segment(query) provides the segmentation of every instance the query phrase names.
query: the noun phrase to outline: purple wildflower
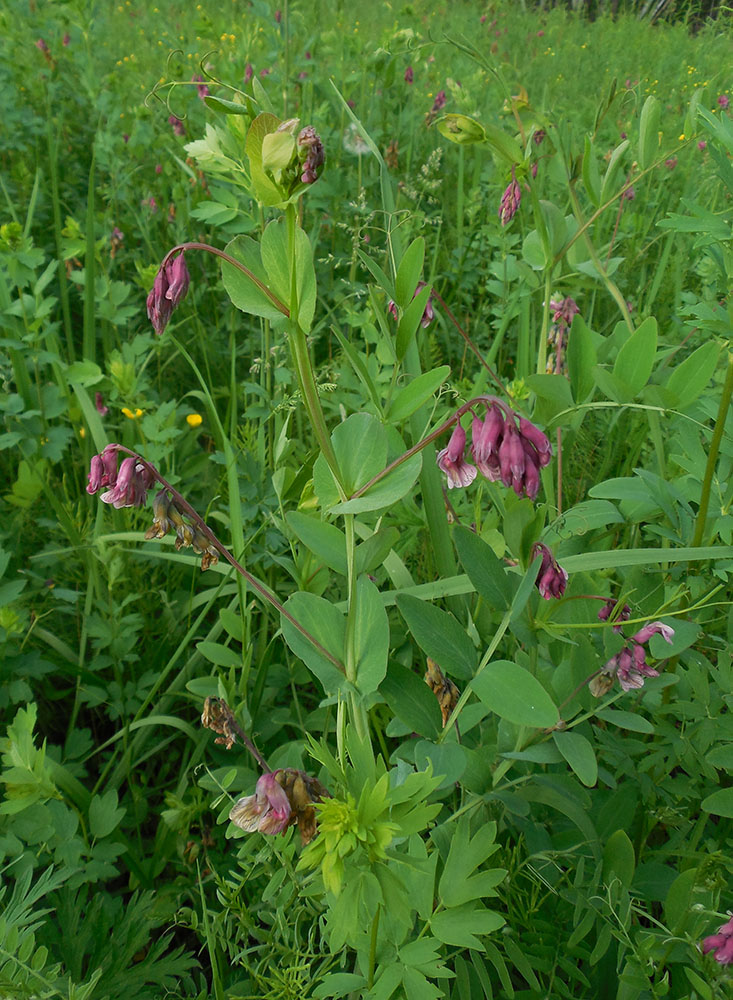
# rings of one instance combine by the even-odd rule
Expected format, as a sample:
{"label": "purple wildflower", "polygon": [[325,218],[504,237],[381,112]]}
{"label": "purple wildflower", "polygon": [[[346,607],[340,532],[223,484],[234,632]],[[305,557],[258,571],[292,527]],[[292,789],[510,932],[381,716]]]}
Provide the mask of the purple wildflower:
{"label": "purple wildflower", "polygon": [[707,144],[705,140],[700,140],[697,144],[697,146],[700,151],[704,151],[706,148]]}
{"label": "purple wildflower", "polygon": [[301,182],[307,184],[315,182],[320,174],[325,160],[325,154],[322,142],[314,127],[310,125],[302,129],[298,136],[297,143],[302,166]]}
{"label": "purple wildflower", "polygon": [[562,597],[565,591],[568,578],[567,572],[558,564],[549,548],[542,543],[535,543],[531,555],[533,561],[538,556],[543,557],[537,576],[536,585],[542,598],[547,600]]}
{"label": "purple wildflower", "polygon": [[70,43],[71,37],[70,39],[70,35],[67,31],[63,36],[62,41],[62,45],[67,48]]}
{"label": "purple wildflower", "polygon": [[631,201],[635,200],[635,189],[632,185],[622,194],[621,201]]}
{"label": "purple wildflower", "polygon": [[513,488],[518,497],[523,494],[526,457],[521,438],[514,421],[506,421],[504,431],[498,452],[501,480],[507,488]]}
{"label": "purple wildflower", "polygon": [[513,165],[512,170],[512,180],[505,190],[502,196],[498,213],[499,218],[502,226],[506,226],[514,217],[521,203],[521,189],[515,177],[515,168]]}
{"label": "purple wildflower", "polygon": [[431,110],[432,113],[437,113],[445,107],[447,100],[446,96],[445,91],[441,90],[436,94]]}
{"label": "purple wildflower", "polygon": [[116,483],[106,492],[101,497],[102,502],[113,505],[117,509],[130,506],[143,507],[147,499],[147,491],[152,484],[153,478],[146,466],[138,462],[137,458],[131,456],[123,460],[118,471]]}
{"label": "purple wildflower", "polygon": [[44,54],[49,52],[49,48],[47,44],[43,38],[38,38],[34,45]]}
{"label": "purple wildflower", "polygon": [[413,70],[411,66],[408,66],[405,71],[404,75],[404,79],[407,84],[411,85],[413,82]]}
{"label": "purple wildflower", "polygon": [[245,67],[243,79],[245,85],[250,82],[254,74],[254,69],[251,63],[248,62]]}
{"label": "purple wildflower", "polygon": [[[613,615],[618,605],[618,601],[611,599],[607,599],[597,615],[599,621],[608,621]],[[627,604],[624,605],[614,620],[618,623],[627,621],[631,615],[631,607]],[[616,632],[621,632],[622,624],[614,624],[612,629]]]}
{"label": "purple wildflower", "polygon": [[483,421],[475,417],[472,424],[472,439],[471,452],[479,472],[490,481],[498,481],[501,477],[501,471],[498,454],[498,446],[503,434],[505,425],[504,418],[500,409],[495,403],[487,408],[487,415]]}
{"label": "purple wildflower", "polygon": [[723,110],[727,110],[729,106],[730,102],[728,96],[724,94],[718,95],[717,102],[718,106]]}
{"label": "purple wildflower", "polygon": [[716,934],[705,937],[701,944],[702,952],[706,954],[712,951],[715,959],[720,965],[728,965],[733,964],[733,917],[721,926]]}
{"label": "purple wildflower", "polygon": [[95,406],[99,414],[103,417],[107,416],[109,412],[109,408],[105,405],[104,400],[103,394],[98,390],[95,394]]}
{"label": "purple wildflower", "polygon": [[448,489],[466,487],[475,479],[477,472],[476,468],[465,460],[464,456],[466,443],[466,431],[457,423],[447,447],[437,454],[437,465],[446,474]]}
{"label": "purple wildflower", "polygon": [[197,83],[197,90],[199,98],[203,101],[210,93],[209,89],[201,75],[196,75],[192,78],[192,82]]}
{"label": "purple wildflower", "polygon": [[183,121],[178,118],[174,115],[170,115],[168,121],[172,128],[175,135],[180,136],[186,136],[186,130]]}
{"label": "purple wildflower", "polygon": [[173,261],[169,261],[159,269],[152,288],[147,298],[147,308],[148,316],[157,335],[161,335],[166,327],[172,313],[187,293],[190,281],[190,276],[184,260],[184,252],[181,252]]}
{"label": "purple wildflower", "polygon": [[532,138],[535,145],[539,146],[543,142],[546,137],[546,131],[540,128],[535,131]]}
{"label": "purple wildflower", "polygon": [[569,296],[561,300],[550,300],[550,308],[553,314],[553,322],[557,324],[563,324],[570,327],[574,316],[580,311],[574,299]]}
{"label": "purple wildflower", "polygon": [[665,641],[672,644],[675,633],[673,628],[659,621],[655,621],[647,624],[631,638],[633,641],[640,644],[646,644],[654,634],[661,634]]}
{"label": "purple wildflower", "polygon": [[665,167],[671,172],[676,168],[678,161],[677,157],[673,157],[665,160]]}
{"label": "purple wildflower", "polygon": [[291,806],[285,791],[278,782],[277,778],[281,771],[263,774],[257,781],[255,794],[239,799],[232,808],[228,818],[236,825],[247,832],[259,831],[264,834],[275,835],[284,831],[290,823]]}
{"label": "purple wildflower", "polygon": [[[426,304],[420,323],[423,328],[427,328],[434,318],[434,310],[432,304],[432,290]],[[396,321],[399,319],[397,307],[394,300],[390,300],[387,306],[388,311]],[[426,282],[419,281],[413,295],[413,300],[426,286]]]}

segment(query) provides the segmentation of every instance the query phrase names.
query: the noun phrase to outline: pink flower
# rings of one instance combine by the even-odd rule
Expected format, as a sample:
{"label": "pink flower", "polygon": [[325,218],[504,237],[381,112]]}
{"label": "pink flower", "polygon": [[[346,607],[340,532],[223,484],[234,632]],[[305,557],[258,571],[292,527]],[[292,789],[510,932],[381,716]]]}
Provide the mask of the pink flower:
{"label": "pink flower", "polygon": [[199,98],[203,101],[210,93],[209,89],[201,75],[195,75],[191,81],[197,83],[197,90]]}
{"label": "pink flower", "polygon": [[621,687],[624,691],[643,688],[644,678],[659,676],[657,671],[646,663],[644,646],[636,645],[630,649],[626,647],[618,654],[617,663],[617,676]]}
{"label": "pink flower", "polygon": [[[427,328],[434,318],[434,310],[432,304],[432,290],[426,304],[420,323],[423,328]],[[397,322],[399,318],[396,303],[391,299],[386,307],[388,311]],[[413,300],[426,286],[426,282],[419,281],[413,295]]]}
{"label": "pink flower", "polygon": [[657,634],[661,634],[665,641],[672,644],[675,633],[673,628],[659,621],[655,621],[647,624],[632,637],[633,641],[640,644],[646,644],[653,635]]}
{"label": "pink flower", "polygon": [[95,394],[95,406],[99,414],[103,417],[107,416],[109,412],[109,408],[105,404],[103,394],[98,390]]}
{"label": "pink flower", "polygon": [[70,43],[71,37],[70,39],[70,35],[67,31],[63,36],[62,41],[62,45],[67,48]]}
{"label": "pink flower", "polygon": [[498,446],[504,431],[504,418],[501,411],[497,405],[493,404],[487,408],[487,414],[485,420],[474,418],[472,425],[472,439],[471,452],[479,472],[490,481],[498,481],[502,477],[498,455]]}
{"label": "pink flower", "polygon": [[574,315],[578,314],[580,310],[573,298],[569,296],[562,300],[550,300],[550,308],[553,314],[553,322],[563,324],[566,326],[571,326]]}
{"label": "pink flower", "polygon": [[270,74],[271,70],[270,68],[265,68],[260,71],[259,77],[264,78]]}
{"label": "pink flower", "polygon": [[254,70],[252,64],[248,62],[245,67],[244,76],[243,78],[245,85],[250,82],[254,74]]}
{"label": "pink flower", "polygon": [[676,157],[673,157],[665,160],[665,166],[669,171],[673,171],[676,168],[678,161]]}
{"label": "pink flower", "polygon": [[705,140],[700,140],[697,144],[698,150],[702,151],[706,149],[707,144]]}
{"label": "pink flower", "polygon": [[718,106],[723,110],[727,110],[729,106],[730,102],[728,96],[724,94],[718,95],[717,102]]}
{"label": "pink flower", "polygon": [[[614,613],[618,605],[618,601],[611,599],[607,599],[597,615],[599,621],[608,621]],[[631,615],[631,609],[629,605],[625,604],[614,620],[617,622],[623,622],[628,620]],[[617,632],[621,632],[621,624],[613,624],[613,631]]]}
{"label": "pink flower", "polygon": [[514,217],[521,203],[521,189],[515,178],[515,168],[512,166],[512,180],[505,190],[502,196],[498,213],[499,218],[502,226],[506,226]]}
{"label": "pink flower", "polygon": [[175,135],[180,136],[185,136],[186,132],[185,126],[182,120],[178,119],[175,115],[170,115],[168,121],[172,128]]}
{"label": "pink flower", "polygon": [[701,946],[703,953],[706,954],[712,951],[715,959],[719,964],[724,965],[733,964],[733,918],[732,918],[719,928],[717,934],[709,936],[703,939]]}
{"label": "pink flower", "polygon": [[137,461],[136,457],[131,456],[123,460],[120,466],[115,485],[108,491],[101,496],[102,502],[113,505],[117,509],[130,506],[143,507],[147,499],[147,491],[152,484],[153,478],[147,467]]}
{"label": "pink flower", "polygon": [[404,79],[406,83],[411,85],[413,82],[413,70],[411,66],[408,66],[405,71],[404,75]]}
{"label": "pink flower", "polygon": [[542,598],[547,600],[562,597],[565,591],[568,578],[567,572],[558,564],[549,548],[540,542],[534,544],[531,555],[533,561],[539,556],[543,557],[537,576],[536,585]]}
{"label": "pink flower", "polygon": [[435,113],[441,110],[445,107],[446,103],[446,96],[445,91],[442,90],[437,93],[433,103],[431,111]]}
{"label": "pink flower", "polygon": [[87,491],[91,496],[101,488],[108,486],[114,486],[117,480],[117,444],[109,444],[101,454],[93,456],[91,460]]}
{"label": "pink flower", "polygon": [[159,269],[152,288],[147,298],[147,308],[148,316],[157,335],[161,335],[166,327],[172,313],[187,293],[190,281],[190,276],[184,260],[184,254],[182,251],[174,260],[167,263]]}
{"label": "pink flower", "polygon": [[635,188],[631,185],[622,195],[622,201],[631,201],[635,200]]}
{"label": "pink flower", "polygon": [[466,443],[466,433],[458,422],[447,446],[437,456],[438,467],[446,474],[448,489],[466,487],[475,479],[477,472],[476,468],[465,460],[464,456]]}
{"label": "pink flower", "polygon": [[518,496],[522,496],[526,461],[525,453],[519,433],[513,421],[507,419],[505,423],[504,432],[498,453],[500,466],[501,480],[506,487],[512,487]]}
{"label": "pink flower", "polygon": [[43,38],[39,38],[35,43],[35,45],[40,51],[44,53],[48,53],[49,49],[47,44]]}
{"label": "pink flower", "polygon": [[158,176],[159,175],[161,174],[163,169],[161,164],[157,164],[155,167],[155,172]]}
{"label": "pink flower", "polygon": [[291,815],[291,806],[287,795],[277,780],[282,770],[263,774],[257,781],[255,794],[239,799],[232,808],[228,818],[236,825],[247,832],[259,831],[264,834],[275,835],[284,831],[289,824]]}

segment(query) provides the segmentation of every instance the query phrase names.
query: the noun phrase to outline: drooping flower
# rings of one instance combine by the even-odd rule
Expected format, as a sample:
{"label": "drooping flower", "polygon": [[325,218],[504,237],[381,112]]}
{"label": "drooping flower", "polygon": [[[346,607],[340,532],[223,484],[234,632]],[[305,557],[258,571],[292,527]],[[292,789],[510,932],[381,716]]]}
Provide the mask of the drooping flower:
{"label": "drooping flower", "polygon": [[197,92],[200,99],[204,100],[210,93],[208,86],[201,75],[195,75],[191,81],[197,84]]}
{"label": "drooping flower", "polygon": [[471,452],[479,472],[490,481],[497,481],[501,479],[501,472],[498,454],[498,446],[504,431],[504,418],[500,409],[495,403],[487,407],[487,415],[483,421],[475,417],[472,424],[472,439]]}
{"label": "drooping flower", "polygon": [[189,287],[190,277],[185,261],[183,251],[175,259],[164,264],[159,270],[147,299],[147,313],[157,335],[161,335],[167,325],[173,311],[186,295]]}
{"label": "drooping flower", "polygon": [[124,507],[143,507],[147,499],[147,491],[152,484],[153,478],[147,466],[139,462],[136,456],[126,457],[121,463],[117,476],[116,483],[106,492],[101,497],[102,502],[113,505],[116,509]]}
{"label": "drooping flower", "polygon": [[249,83],[254,75],[254,69],[251,63],[248,62],[245,67],[243,81],[245,85]]}
{"label": "drooping flower", "polygon": [[562,323],[567,326],[571,325],[574,316],[580,312],[579,307],[573,298],[569,296],[561,300],[550,300],[550,309],[553,314],[553,322],[558,324]]}
{"label": "drooping flower", "polygon": [[535,131],[532,138],[535,145],[539,146],[544,140],[546,136],[546,131],[540,128]]}
{"label": "drooping flower", "polygon": [[521,203],[521,189],[515,177],[515,168],[513,165],[512,170],[512,180],[503,193],[498,211],[498,215],[502,226],[506,226],[514,217]]}
{"label": "drooping flower", "polygon": [[618,654],[617,675],[621,687],[624,691],[643,688],[644,678],[659,676],[658,672],[646,663],[644,646],[635,645],[630,648],[626,647]]}
{"label": "drooping flower", "polygon": [[520,436],[514,421],[505,421],[504,432],[498,453],[501,480],[507,488],[513,488],[518,497],[523,494],[526,457]]}
{"label": "drooping flower", "polygon": [[565,591],[568,578],[567,572],[558,564],[549,548],[542,543],[537,542],[533,547],[531,555],[533,561],[538,556],[542,556],[542,562],[539,569],[536,581],[536,585],[542,597],[547,600],[562,597]]}
{"label": "drooping flower", "polygon": [[404,75],[404,79],[407,84],[411,85],[413,82],[413,70],[411,66],[408,66],[405,71]]}
{"label": "drooping flower", "polygon": [[183,121],[178,118],[174,115],[170,115],[168,121],[172,128],[175,135],[180,136],[186,136],[186,130]]}
{"label": "drooping flower", "polygon": [[632,641],[641,644],[646,644],[654,634],[661,634],[665,641],[672,644],[675,633],[674,629],[660,621],[655,621],[647,624],[632,637]]}
{"label": "drooping flower", "polygon": [[[434,318],[434,310],[432,304],[432,289],[420,320],[420,325],[424,328],[428,327]],[[391,299],[386,307],[388,311],[396,321],[399,318],[396,303]],[[425,282],[419,280],[413,295],[413,300],[426,286]]]}
{"label": "drooping flower", "polygon": [[315,182],[320,174],[325,160],[325,154],[321,139],[311,124],[302,129],[298,136],[297,142],[302,173],[301,182],[307,184]]}
{"label": "drooping flower", "polygon": [[95,407],[98,413],[103,417],[107,416],[109,412],[109,408],[105,405],[104,400],[103,394],[98,390],[95,394]]}
{"label": "drooping flower", "polygon": [[723,94],[718,96],[717,101],[718,106],[723,110],[727,110],[729,106],[730,101],[727,95]]}
{"label": "drooping flower", "polygon": [[88,478],[87,492],[91,495],[95,494],[101,488],[115,485],[117,478],[117,446],[113,444],[107,446],[101,454],[92,457],[90,465],[90,472]]}
{"label": "drooping flower", "polygon": [[[599,611],[597,616],[599,621],[607,621],[613,616],[618,604],[617,600],[608,599]],[[627,604],[625,604],[615,618],[616,624],[613,625],[613,631],[617,632],[621,632],[622,628],[621,622],[627,621],[631,615],[631,607]]]}
{"label": "drooping flower", "polygon": [[448,446],[437,455],[437,465],[446,474],[448,489],[467,487],[475,479],[477,472],[476,467],[467,462],[464,457],[466,442],[466,432],[458,422],[449,441]]}
{"label": "drooping flower", "polygon": [[290,823],[291,807],[287,795],[277,780],[279,771],[263,774],[257,781],[255,794],[239,799],[230,810],[229,819],[236,825],[246,832],[258,831],[264,834],[275,835],[284,831]]}
{"label": "drooping flower", "polygon": [[733,916],[728,921],[719,928],[717,933],[704,938],[701,944],[702,954],[706,954],[712,951],[714,959],[721,965],[728,965],[733,964]]}
{"label": "drooping flower", "polygon": [[446,96],[445,91],[441,90],[436,95],[430,112],[437,113],[445,107],[447,100]]}
{"label": "drooping flower", "polygon": [[697,144],[697,148],[701,151],[705,150],[707,146],[707,142],[704,140],[700,140]]}
{"label": "drooping flower", "polygon": [[70,43],[71,38],[69,33],[67,31],[63,36],[62,41],[62,45],[67,48]]}
{"label": "drooping flower", "polygon": [[665,166],[669,171],[673,171],[676,168],[678,161],[677,157],[672,157],[665,160]]}

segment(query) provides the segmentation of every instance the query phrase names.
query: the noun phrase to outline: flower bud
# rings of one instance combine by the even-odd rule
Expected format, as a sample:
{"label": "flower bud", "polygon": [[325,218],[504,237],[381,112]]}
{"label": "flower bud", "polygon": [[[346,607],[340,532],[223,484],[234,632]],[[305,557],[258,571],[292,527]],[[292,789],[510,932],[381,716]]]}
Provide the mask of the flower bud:
{"label": "flower bud", "polygon": [[474,479],[477,473],[476,468],[464,460],[464,455],[466,443],[466,433],[458,422],[446,448],[439,453],[436,460],[439,468],[446,473],[448,489],[467,487]]}

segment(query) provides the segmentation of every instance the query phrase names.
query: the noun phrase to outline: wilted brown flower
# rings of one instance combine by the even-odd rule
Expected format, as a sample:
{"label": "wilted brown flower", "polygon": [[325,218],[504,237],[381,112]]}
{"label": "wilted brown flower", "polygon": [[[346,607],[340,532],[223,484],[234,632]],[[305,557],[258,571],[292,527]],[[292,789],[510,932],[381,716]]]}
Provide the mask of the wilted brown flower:
{"label": "wilted brown flower", "polygon": [[460,692],[454,682],[443,673],[440,667],[435,661],[427,657],[427,668],[424,679],[437,698],[441,710],[443,726],[445,726],[459,699]]}
{"label": "wilted brown flower", "polygon": [[232,712],[225,700],[215,697],[206,697],[201,718],[201,725],[219,734],[214,743],[224,745],[227,749],[231,749],[240,734],[240,728]]}

